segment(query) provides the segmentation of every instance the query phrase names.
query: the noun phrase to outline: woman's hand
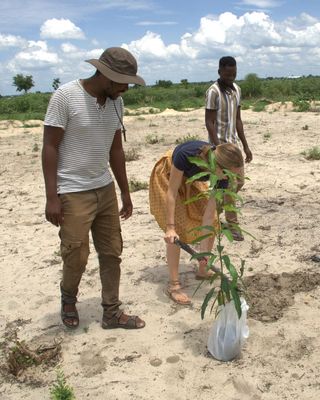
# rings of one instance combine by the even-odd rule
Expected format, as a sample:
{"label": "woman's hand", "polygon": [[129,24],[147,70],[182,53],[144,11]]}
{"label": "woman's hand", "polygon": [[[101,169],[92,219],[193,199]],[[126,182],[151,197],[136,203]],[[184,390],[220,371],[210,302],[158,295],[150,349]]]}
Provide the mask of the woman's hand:
{"label": "woman's hand", "polygon": [[167,227],[166,233],[165,234],[164,239],[167,244],[174,244],[174,242],[175,238],[179,239],[179,237],[177,233],[176,232],[174,227]]}

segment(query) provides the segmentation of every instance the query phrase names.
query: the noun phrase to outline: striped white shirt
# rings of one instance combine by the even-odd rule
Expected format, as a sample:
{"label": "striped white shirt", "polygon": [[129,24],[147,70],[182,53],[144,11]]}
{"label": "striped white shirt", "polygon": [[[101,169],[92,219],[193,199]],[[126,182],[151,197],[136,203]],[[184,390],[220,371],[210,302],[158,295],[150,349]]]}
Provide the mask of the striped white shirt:
{"label": "striped white shirt", "polygon": [[59,87],[50,100],[45,118],[44,125],[64,128],[64,135],[59,147],[57,179],[57,190],[58,194],[83,191],[105,186],[113,181],[109,168],[109,154],[115,133],[121,126],[117,113],[121,119],[123,115],[123,101],[120,96],[114,101],[108,98],[104,106],[99,105],[96,98],[85,91],[79,80],[75,80]]}
{"label": "striped white shirt", "polygon": [[239,139],[236,128],[236,122],[237,110],[241,103],[241,90],[239,86],[234,83],[235,90],[230,90],[230,92],[221,91],[218,82],[216,82],[210,86],[206,93],[206,109],[217,111],[216,125],[218,138],[221,143],[237,143]]}

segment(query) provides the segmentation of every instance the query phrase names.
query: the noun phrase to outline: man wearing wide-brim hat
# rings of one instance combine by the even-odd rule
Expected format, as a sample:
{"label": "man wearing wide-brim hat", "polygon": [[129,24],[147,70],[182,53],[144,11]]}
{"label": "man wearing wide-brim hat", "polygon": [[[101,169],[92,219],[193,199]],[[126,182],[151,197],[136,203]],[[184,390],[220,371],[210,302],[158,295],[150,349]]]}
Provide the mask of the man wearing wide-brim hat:
{"label": "man wearing wide-brim hat", "polygon": [[[129,191],[121,133],[123,126],[123,101],[120,94],[128,90],[128,84],[146,85],[144,80],[137,75],[137,63],[132,54],[123,48],[113,47],[104,51],[98,59],[86,60],[96,68],[95,74],[87,79],[79,79],[63,85],[55,92],[50,101],[44,123],[44,141],[42,154],[43,168],[46,190],[46,219],[53,224],[60,227],[61,251],[63,262],[63,274],[60,286],[61,292],[61,318],[64,325],[72,329],[79,327],[79,316],[76,307],[78,289],[82,275],[85,270],[89,254],[89,232],[91,231],[94,245],[98,255],[102,290],[102,304],[103,310],[102,327],[106,329],[115,328],[135,329],[145,327],[145,322],[138,317],[125,314],[120,308],[121,303],[119,299],[120,267],[122,248],[121,230],[119,216],[125,220],[132,216],[132,204]],[[122,207],[119,212],[113,179],[109,169],[109,164],[121,192]]]}

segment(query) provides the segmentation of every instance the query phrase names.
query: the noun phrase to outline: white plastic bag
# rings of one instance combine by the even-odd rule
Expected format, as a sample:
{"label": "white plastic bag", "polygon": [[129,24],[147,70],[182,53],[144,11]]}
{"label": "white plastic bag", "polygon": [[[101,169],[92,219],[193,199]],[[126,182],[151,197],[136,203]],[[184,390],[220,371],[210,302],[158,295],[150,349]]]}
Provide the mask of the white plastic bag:
{"label": "white plastic bag", "polygon": [[245,299],[241,298],[241,304],[242,314],[240,320],[232,300],[224,306],[220,306],[218,315],[211,328],[208,340],[208,349],[213,357],[221,361],[230,361],[240,354],[243,343],[249,337],[249,329],[247,325],[247,314],[248,306]]}

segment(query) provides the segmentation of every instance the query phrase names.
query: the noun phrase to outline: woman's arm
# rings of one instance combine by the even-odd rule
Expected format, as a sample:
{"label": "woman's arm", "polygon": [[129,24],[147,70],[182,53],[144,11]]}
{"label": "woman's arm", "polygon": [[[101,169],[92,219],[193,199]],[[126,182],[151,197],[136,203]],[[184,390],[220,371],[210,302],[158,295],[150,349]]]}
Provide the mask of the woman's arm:
{"label": "woman's arm", "polygon": [[182,181],[183,177],[183,171],[178,170],[174,165],[172,165],[170,173],[169,183],[166,198],[166,231],[164,239],[167,243],[174,243],[174,238],[178,236],[175,230],[175,209],[177,193]]}

